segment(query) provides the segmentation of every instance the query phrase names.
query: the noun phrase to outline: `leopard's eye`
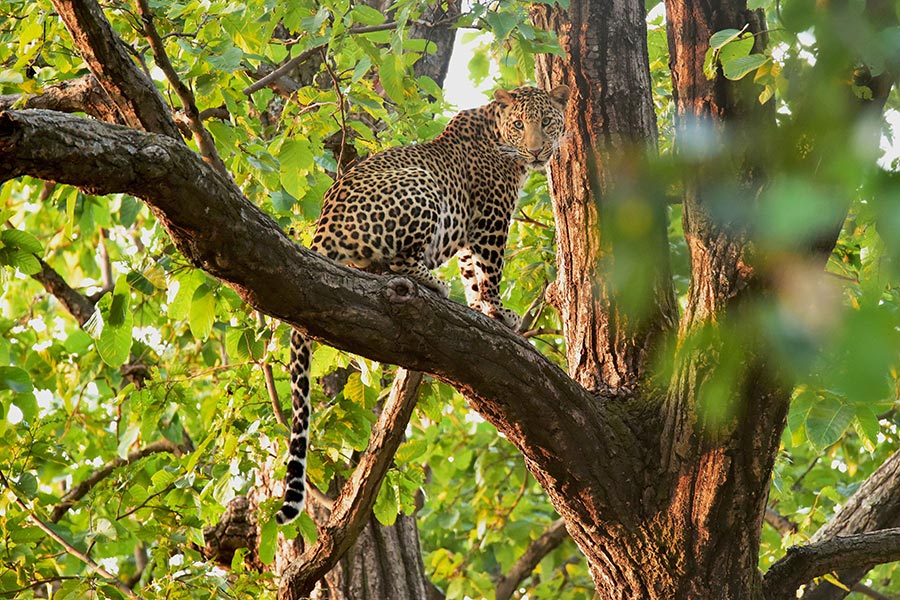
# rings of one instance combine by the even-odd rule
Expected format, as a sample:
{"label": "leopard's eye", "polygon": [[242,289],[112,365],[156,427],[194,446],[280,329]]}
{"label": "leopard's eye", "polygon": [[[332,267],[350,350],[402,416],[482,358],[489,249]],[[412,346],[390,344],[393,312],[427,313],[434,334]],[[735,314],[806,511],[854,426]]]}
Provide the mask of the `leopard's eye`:
{"label": "leopard's eye", "polygon": [[544,127],[548,126],[551,122],[551,118],[549,116],[545,116],[542,120],[542,126]]}
{"label": "leopard's eye", "polygon": [[517,120],[513,122],[513,125],[516,129],[521,130],[524,128],[524,124],[521,120]]}

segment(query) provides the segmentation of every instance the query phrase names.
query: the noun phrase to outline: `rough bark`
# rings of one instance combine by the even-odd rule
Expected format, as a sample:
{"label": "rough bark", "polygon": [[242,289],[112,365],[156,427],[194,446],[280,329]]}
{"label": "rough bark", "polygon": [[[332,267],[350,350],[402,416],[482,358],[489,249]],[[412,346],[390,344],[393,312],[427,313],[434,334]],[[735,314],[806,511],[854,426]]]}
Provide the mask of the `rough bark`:
{"label": "rough bark", "polygon": [[790,600],[797,597],[796,591],[801,584],[839,568],[850,569],[859,568],[868,569],[877,564],[900,560],[900,527],[847,536],[832,536],[825,540],[790,548],[785,557],[773,565],[767,574],[766,596],[767,600]]}
{"label": "rough bark", "polygon": [[[656,599],[762,598],[763,588],[756,561],[768,482],[787,407],[787,392],[764,360],[756,339],[741,340],[747,349],[725,421],[708,421],[697,411],[698,395],[725,351],[721,323],[740,316],[747,298],[764,293],[743,227],[717,218],[709,195],[709,165],[694,165],[685,186],[684,213],[693,274],[688,308],[679,328],[683,337],[707,327],[714,333],[702,350],[682,353],[668,391],[659,392],[660,381],[648,381],[647,357],[675,322],[661,204],[649,202],[640,263],[651,274],[638,285],[651,298],[646,311],[633,311],[612,275],[633,243],[614,223],[641,189],[628,182],[642,180],[638,167],[655,137],[647,76],[643,2],[574,0],[567,11],[545,5],[534,8],[535,22],[557,29],[568,60],[541,60],[542,83],[568,83],[574,89],[572,138],[586,137],[590,143],[569,139],[551,170],[562,253],[556,296],[565,325],[574,382],[520,338],[481,315],[423,292],[405,278],[379,276],[346,270],[290,242],[276,225],[172,134],[158,101],[129,86],[135,67],[118,55],[87,54],[89,66],[107,60],[121,68],[97,76],[130,125],[164,133],[157,135],[45,111],[0,112],[0,183],[21,174],[80,186],[99,194],[126,192],[144,199],[186,258],[235,289],[250,305],[341,348],[381,361],[432,372],[464,393],[472,405],[517,446],[587,557],[600,597]],[[739,140],[767,114],[747,100],[740,84],[705,79],[701,69],[705,39],[715,30],[760,23],[738,3],[711,8],[707,3],[669,1],[669,35],[679,124],[702,123],[716,136],[730,126]],[[284,598],[306,593],[353,537],[326,527],[319,538],[338,552],[312,550],[289,570]],[[764,177],[740,144],[731,159],[734,203],[750,199]],[[66,21],[78,45],[95,46],[103,40],[84,32],[103,20],[92,10]],[[331,515],[368,515],[367,503],[345,498],[334,502]],[[823,254],[835,241],[825,234],[818,247]],[[59,12],[81,9],[57,0]],[[134,92],[134,102],[119,103]]]}
{"label": "rough bark", "polygon": [[[863,483],[834,517],[817,531],[810,540],[811,544],[823,542],[836,537],[900,527],[900,453],[894,453]],[[853,567],[839,563],[836,568],[836,579],[850,589],[864,577],[867,572],[879,562],[873,561]],[[806,600],[839,600],[847,596],[848,592],[824,581],[817,585],[809,586],[802,597]],[[776,580],[775,575],[770,575],[771,571],[766,576],[767,582]]]}
{"label": "rough bark", "polygon": [[[723,217],[720,194],[724,184],[729,204],[751,206],[766,178],[763,167],[754,163],[752,137],[774,126],[772,107],[759,104],[751,81],[730,82],[720,74],[710,81],[703,72],[703,60],[709,37],[718,30],[745,27],[757,35],[765,28],[761,13],[748,12],[742,1],[715,6],[690,0],[667,2],[667,26],[678,135],[703,132],[706,142],[723,152],[712,160],[690,163],[691,173],[684,179],[683,216],[692,269],[687,306],[680,325],[681,337],[705,334],[703,348],[680,353],[664,408],[663,465],[674,486],[669,531],[685,556],[677,562],[678,570],[685,574],[673,597],[708,598],[762,598],[761,579],[757,569],[759,542],[769,482],[788,407],[790,387],[779,382],[760,345],[752,335],[736,340],[727,323],[749,316],[753,301],[765,292],[751,263],[747,219]],[[743,357],[731,384],[732,395],[716,399],[724,405],[725,419],[704,418],[702,388],[717,376],[724,355],[738,351]],[[765,35],[756,36],[756,49],[764,48]]]}
{"label": "rough bark", "polygon": [[409,34],[410,38],[427,40],[435,45],[432,52],[427,52],[417,60],[413,67],[415,77],[425,76],[429,77],[442,89],[446,77],[456,35],[455,23],[460,14],[460,8],[457,0],[447,0],[446,7],[440,2],[436,2],[425,9],[423,16],[410,27]]}
{"label": "rough bark", "polygon": [[135,67],[123,43],[114,32],[97,3],[74,0],[54,0],[54,7],[70,33],[77,48],[94,76],[117,107],[126,124],[132,127],[163,134],[180,141],[181,137],[168,108],[152,81]]}
{"label": "rough bark", "polygon": [[430,583],[425,574],[415,517],[400,515],[394,525],[387,527],[370,518],[353,547],[348,550],[336,567],[326,574],[312,598],[324,600],[376,600],[388,598],[392,600],[421,600],[442,598],[443,594]]}
{"label": "rough bark", "polygon": [[93,75],[87,75],[82,77],[46,87],[40,94],[24,98],[18,94],[0,96],[0,110],[5,110],[13,107],[55,110],[65,112],[83,112],[101,120],[114,123],[124,122],[117,108]]}
{"label": "rough bark", "polygon": [[[650,89],[644,2],[630,0],[606,0],[601,2],[575,1],[567,10],[548,4],[534,4],[531,20],[539,27],[556,31],[566,56],[540,55],[537,59],[537,79],[547,87],[567,83],[572,91],[566,114],[567,134],[556,157],[549,163],[556,229],[558,278],[549,294],[563,321],[570,375],[588,390],[627,395],[642,381],[648,358],[660,334],[673,326],[677,313],[668,260],[665,206],[661,196],[640,187],[641,167],[656,148],[657,129]],[[637,211],[640,221],[637,232],[626,223]],[[631,269],[627,264],[640,256],[641,269]]]}

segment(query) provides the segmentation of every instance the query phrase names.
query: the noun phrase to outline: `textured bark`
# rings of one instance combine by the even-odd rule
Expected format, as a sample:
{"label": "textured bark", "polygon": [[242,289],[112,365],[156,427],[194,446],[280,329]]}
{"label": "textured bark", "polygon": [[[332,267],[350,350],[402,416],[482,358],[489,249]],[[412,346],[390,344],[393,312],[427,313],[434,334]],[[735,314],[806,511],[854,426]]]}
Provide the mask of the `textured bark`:
{"label": "textured bark", "polygon": [[823,541],[813,542],[803,546],[796,546],[789,549],[786,556],[773,565],[767,574],[766,596],[767,600],[790,600],[797,597],[796,590],[801,584],[814,578],[828,573],[838,568],[851,569],[858,567],[867,569],[877,564],[900,560],[900,527],[847,536],[833,536]]}
{"label": "textured bark", "polygon": [[113,31],[98,4],[92,1],[70,0],[54,0],[54,7],[71,35],[76,46],[94,76],[117,107],[126,124],[132,127],[165,135],[180,141],[181,137],[167,105],[151,80],[138,69],[128,54],[124,44]]}
{"label": "textured bark", "polygon": [[416,39],[425,39],[434,44],[433,52],[427,52],[412,66],[415,77],[425,76],[429,77],[442,89],[446,77],[456,35],[455,23],[460,14],[459,0],[447,0],[445,8],[441,2],[437,2],[426,8],[421,18],[410,27],[409,36]]}
{"label": "textured bark", "polygon": [[[317,582],[330,571],[352,546],[367,522],[371,523],[371,514],[379,487],[397,449],[404,438],[404,432],[414,408],[422,373],[401,370],[396,377],[389,397],[375,425],[366,451],[361,455],[353,472],[330,507],[328,517],[320,522],[318,539],[283,571],[279,594],[280,600],[294,600],[308,596],[313,590]],[[417,578],[415,569],[410,572],[410,584],[424,588],[424,569],[417,570],[423,577]],[[398,593],[404,587],[387,580],[380,583],[388,588],[396,584]],[[420,559],[418,543],[408,550]],[[397,549],[396,544],[384,543],[382,549]],[[399,535],[398,531],[387,535]]]}
{"label": "textured bark", "polygon": [[117,108],[93,75],[87,75],[79,78],[65,81],[58,84],[46,87],[40,94],[24,98],[19,95],[6,95],[0,96],[0,110],[5,110],[13,107],[56,110],[63,112],[83,112],[101,120],[114,123],[124,122]]}
{"label": "textured bark", "polygon": [[[675,325],[676,312],[669,278],[663,207],[640,169],[656,138],[647,72],[643,2],[636,0],[572,1],[567,11],[543,4],[532,9],[535,23],[556,29],[568,57],[540,59],[541,83],[568,83],[575,93],[567,116],[573,132],[550,169],[560,244],[560,278],[554,294],[563,319],[573,380],[518,337],[484,316],[424,292],[406,279],[350,271],[295,245],[224,176],[209,167],[173,134],[167,106],[131,79],[141,74],[127,58],[93,2],[55,2],[91,68],[130,126],[163,133],[158,135],[45,111],[0,112],[0,183],[22,174],[83,187],[97,194],[125,192],[143,198],[186,258],[233,288],[250,305],[335,346],[378,360],[433,373],[468,396],[470,404],[512,441],[565,520],[568,531],[585,554],[600,598],[755,600],[764,596],[756,555],[771,470],[789,397],[753,336],[740,340],[743,360],[724,421],[707,420],[698,409],[699,392],[716,372],[726,348],[722,323],[740,319],[748,300],[766,293],[743,224],[717,217],[710,188],[714,173],[731,181],[729,202],[750,206],[765,173],[752,159],[752,133],[772,126],[770,108],[758,106],[741,83],[705,79],[701,69],[708,34],[723,28],[759,27],[761,21],[740,2],[717,4],[670,0],[668,21],[679,130],[698,125],[716,140],[726,135],[738,141],[724,170],[699,161],[685,179],[684,218],[693,271],[688,305],[678,331],[683,339],[701,330],[712,332],[700,349],[682,348],[671,382],[650,380],[646,360]],[[382,472],[394,450],[377,450],[379,441],[398,438],[382,427],[346,495],[334,502],[329,517],[351,527],[323,527],[319,541],[286,571],[282,598],[305,596],[349,546],[369,514],[379,476],[365,482],[366,472]],[[382,544],[376,562],[387,569],[412,542],[397,532],[397,543]],[[635,248],[639,250],[637,294],[615,277]],[[640,235],[629,237],[621,224],[635,207],[647,212]],[[812,250],[823,261],[837,233],[826,232]],[[644,293],[649,297],[637,311],[630,301]],[[354,580],[356,562],[345,571],[347,582]],[[99,47],[111,40],[112,54]]]}
{"label": "textured bark", "polygon": [[444,596],[427,580],[421,554],[419,537],[415,517],[400,515],[394,525],[387,527],[370,518],[353,547],[349,549],[337,565],[324,578],[311,598],[321,600],[418,600],[442,598]]}
{"label": "textured bark", "polygon": [[[661,195],[655,197],[639,186],[646,157],[655,152],[657,132],[650,87],[644,3],[636,0],[606,0],[599,2],[575,1],[567,11],[549,4],[534,4],[531,20],[539,27],[556,31],[567,56],[541,55],[537,61],[537,79],[548,88],[565,83],[573,90],[566,113],[567,135],[550,167],[554,212],[557,228],[557,263],[559,276],[549,295],[563,320],[570,375],[588,390],[617,394],[630,392],[642,379],[648,357],[660,333],[672,328],[677,314],[668,261],[665,206]],[[637,240],[625,233],[625,220],[633,209],[646,216]],[[641,268],[627,273],[626,260],[636,260],[640,253]],[[642,305],[624,301],[626,294],[629,300],[642,299]]]}
{"label": "textured bark", "polygon": [[[861,485],[836,515],[812,536],[810,543],[818,543],[836,537],[900,527],[900,453],[894,453]],[[880,561],[873,561],[853,567],[842,564],[836,565],[836,579],[849,588],[861,580],[869,570]],[[847,596],[848,592],[824,581],[817,585],[809,586],[802,597],[806,600],[839,600]],[[776,581],[776,577],[767,573],[767,581]]]}
{"label": "textured bark", "polygon": [[[756,339],[734,339],[724,323],[741,319],[741,312],[764,292],[748,255],[753,251],[748,239],[746,219],[723,218],[719,195],[724,184],[730,203],[752,206],[765,178],[764,168],[753,163],[753,136],[763,137],[774,124],[773,107],[760,105],[751,81],[728,82],[721,74],[710,81],[702,71],[707,39],[717,30],[748,27],[755,34],[765,29],[762,14],[747,11],[745,2],[729,2],[717,7],[690,0],[667,2],[668,35],[678,135],[701,131],[711,146],[725,148],[722,140],[729,139],[727,154],[691,166],[691,174],[684,178],[683,214],[685,235],[690,252],[692,272],[687,306],[680,325],[681,337],[705,334],[703,347],[680,354],[664,408],[663,465],[674,486],[669,508],[670,542],[684,553],[676,566],[685,576],[674,591],[674,598],[762,598],[761,579],[757,568],[759,542],[770,477],[788,407],[790,387],[779,383]],[[736,352],[743,356],[729,396],[720,399],[729,418],[706,420],[699,408],[703,387],[717,374],[723,355]],[[756,35],[756,49],[762,50],[766,36]]]}

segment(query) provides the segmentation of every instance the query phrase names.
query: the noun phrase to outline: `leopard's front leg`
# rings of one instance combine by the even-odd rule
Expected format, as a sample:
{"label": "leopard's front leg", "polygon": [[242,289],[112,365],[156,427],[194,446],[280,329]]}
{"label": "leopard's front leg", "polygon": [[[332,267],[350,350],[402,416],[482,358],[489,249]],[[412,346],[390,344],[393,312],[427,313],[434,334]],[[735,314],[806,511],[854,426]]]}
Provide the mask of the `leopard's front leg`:
{"label": "leopard's front leg", "polygon": [[[503,307],[499,292],[503,266],[503,246],[489,245],[479,240],[459,253],[460,271],[464,282],[467,301],[470,307],[500,321],[512,329],[516,331],[521,323],[521,317],[513,311]],[[501,236],[490,236],[492,241]],[[501,241],[505,243],[506,236],[504,234]]]}

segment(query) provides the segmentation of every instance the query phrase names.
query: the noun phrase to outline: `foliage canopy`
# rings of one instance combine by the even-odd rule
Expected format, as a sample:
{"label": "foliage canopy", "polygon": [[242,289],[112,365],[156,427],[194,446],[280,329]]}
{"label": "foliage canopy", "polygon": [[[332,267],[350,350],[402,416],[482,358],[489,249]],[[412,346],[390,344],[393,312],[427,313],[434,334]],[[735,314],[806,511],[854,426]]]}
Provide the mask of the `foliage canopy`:
{"label": "foliage canopy", "polygon": [[[216,523],[228,501],[254,486],[254,470],[267,459],[267,439],[287,436],[273,415],[262,367],[274,366],[277,396],[287,399],[287,327],[259,317],[230,289],[186,263],[144,205],[129,195],[99,198],[70,187],[23,178],[0,187],[0,281],[0,448],[0,472],[11,491],[0,497],[0,593],[32,597],[57,584],[56,598],[118,597],[122,595],[28,520],[33,513],[73,546],[122,579],[139,578],[144,598],[274,597],[272,576],[249,569],[237,554],[230,573],[202,558],[203,527]],[[436,136],[451,109],[435,81],[413,75],[413,64],[434,45],[407,34],[426,6],[414,0],[393,3],[389,13],[340,0],[212,2],[151,2],[167,53],[201,109],[218,109],[218,117],[205,121],[226,167],[245,194],[306,244],[323,194],[334,178],[346,140],[357,155]],[[809,118],[828,167],[813,171],[792,160],[801,138],[774,159],[780,169],[761,201],[760,239],[767,254],[789,261],[792,246],[818,228],[821,197],[851,198],[854,205],[828,267],[830,285],[813,284],[802,264],[789,273],[780,304],[762,307],[747,323],[728,324],[740,336],[760,326],[797,384],[770,496],[769,505],[796,524],[796,531],[764,530],[761,569],[812,534],[881,462],[900,447],[897,358],[900,293],[896,255],[900,233],[896,162],[876,169],[871,130],[858,130],[852,140],[828,134],[828,105]],[[422,388],[416,415],[374,507],[377,520],[390,525],[400,512],[417,513],[429,577],[452,598],[493,596],[494,583],[557,516],[517,452],[445,385],[430,381]],[[717,33],[710,41],[706,71],[756,82],[760,102],[774,102],[781,116],[805,109],[817,83],[811,71],[817,60],[831,60],[839,35],[800,0],[785,1],[779,12],[766,1],[770,30],[768,49],[754,52],[753,39],[737,29]],[[349,380],[337,396],[329,399],[316,387],[309,478],[321,490],[348,472],[355,453],[365,449],[376,406],[388,390],[394,369],[320,345],[314,355],[314,378],[350,366]],[[49,1],[11,0],[0,7],[0,93],[29,95],[87,72]],[[524,4],[505,0],[471,5],[456,25],[490,31],[494,41],[476,48],[468,68],[472,80],[511,87],[531,80],[535,53],[559,50],[553,37],[532,27]],[[554,278],[555,231],[545,178],[538,174],[529,179],[512,232],[504,280],[507,305],[522,314]],[[659,179],[677,196],[676,171],[690,165],[691,156],[673,152],[673,111],[663,19],[657,2],[648,2],[650,63],[660,132]],[[576,545],[567,542],[545,557],[525,587],[530,598],[589,598],[594,592]],[[140,18],[130,3],[111,2],[105,13],[174,107],[180,106],[140,31]],[[33,277],[43,269],[40,259],[96,304],[92,318],[81,324]],[[305,53],[313,57],[289,94],[268,88],[245,91],[281,61]],[[685,297],[689,276],[679,205],[670,206],[670,239],[678,292]],[[533,344],[563,365],[559,318],[547,308],[534,324]],[[895,30],[878,45],[850,36],[860,60],[874,66],[898,49]],[[725,419],[716,402],[736,380],[740,357],[734,356],[734,372],[708,384],[708,418]],[[54,515],[65,494],[108,464],[115,467],[63,514]],[[260,558],[272,560],[275,500],[262,506]],[[452,299],[465,302],[453,263],[442,274],[453,282]],[[315,536],[312,521],[301,519],[288,535]],[[896,566],[873,570],[872,581],[890,581]],[[810,298],[829,297],[825,312],[810,311]],[[891,139],[880,116],[868,126]],[[895,91],[887,105],[896,117],[900,102]],[[900,592],[898,580],[882,590]],[[416,512],[419,489],[425,506]]]}

